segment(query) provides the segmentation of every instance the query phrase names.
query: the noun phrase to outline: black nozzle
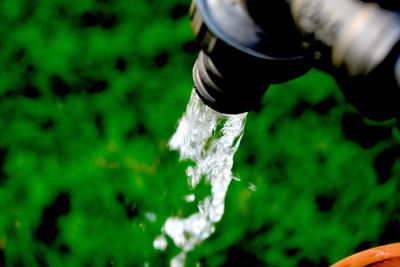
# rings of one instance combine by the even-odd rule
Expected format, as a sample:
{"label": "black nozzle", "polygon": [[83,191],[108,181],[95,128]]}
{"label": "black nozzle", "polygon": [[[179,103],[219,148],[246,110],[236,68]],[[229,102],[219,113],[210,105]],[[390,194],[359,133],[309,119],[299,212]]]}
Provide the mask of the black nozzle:
{"label": "black nozzle", "polygon": [[193,78],[196,90],[198,94],[205,104],[217,111],[229,114],[235,114],[256,110],[264,93],[269,86],[267,79],[258,80],[253,73],[246,73],[247,70],[242,69],[242,63],[231,61],[225,63],[230,64],[229,71],[223,69],[223,74],[217,69],[214,63],[208,55],[201,51],[197,60],[194,66],[193,73]]}
{"label": "black nozzle", "polygon": [[[193,75],[198,94],[207,105],[220,112],[234,114],[250,111],[258,107],[264,93],[270,84],[284,82],[305,74],[311,67],[310,61],[304,54],[304,50],[301,45],[301,38],[292,22],[289,10],[286,5],[278,5],[285,10],[280,12],[281,16],[287,16],[288,22],[282,24],[284,35],[279,30],[279,25],[270,25],[274,21],[257,19],[256,12],[250,12],[258,8],[254,1],[246,0],[193,0],[191,14],[193,30],[202,48],[201,52],[193,70]],[[271,5],[282,0],[270,0]],[[279,19],[277,24],[285,19]],[[294,30],[288,30],[291,26]]]}

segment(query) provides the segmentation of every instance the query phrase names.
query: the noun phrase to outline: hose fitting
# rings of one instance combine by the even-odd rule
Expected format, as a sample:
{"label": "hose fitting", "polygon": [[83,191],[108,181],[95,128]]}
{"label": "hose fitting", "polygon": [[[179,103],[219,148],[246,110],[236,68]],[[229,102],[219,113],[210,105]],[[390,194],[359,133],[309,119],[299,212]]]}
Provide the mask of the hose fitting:
{"label": "hose fitting", "polygon": [[[264,93],[270,84],[279,83],[293,79],[306,73],[311,67],[309,60],[304,56],[300,40],[301,36],[295,29],[294,25],[288,25],[282,22],[282,27],[292,27],[292,31],[288,31],[283,35],[268,31],[268,27],[280,33],[278,25],[272,25],[267,21],[261,19],[257,20],[251,16],[251,10],[255,10],[257,6],[253,3],[260,3],[264,1],[238,0],[193,0],[191,10],[191,16],[192,28],[202,48],[193,70],[193,76],[197,92],[203,101],[212,108],[220,112],[234,114],[246,112],[257,108]],[[290,13],[288,8],[285,12],[289,18]]]}

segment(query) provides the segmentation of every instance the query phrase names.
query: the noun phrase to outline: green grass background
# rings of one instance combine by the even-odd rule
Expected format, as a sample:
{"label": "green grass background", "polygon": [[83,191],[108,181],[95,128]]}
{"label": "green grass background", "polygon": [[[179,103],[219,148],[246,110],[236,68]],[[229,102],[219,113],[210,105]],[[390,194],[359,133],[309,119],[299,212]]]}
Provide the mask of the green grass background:
{"label": "green grass background", "polygon": [[[185,176],[185,163],[178,163],[178,153],[169,151],[166,143],[173,133],[189,99],[192,85],[191,70],[198,51],[191,32],[187,15],[189,0],[70,0],[1,0],[0,5],[0,266],[146,266],[165,266],[179,251],[171,242],[165,252],[155,251],[152,244],[166,218],[170,216],[187,216],[196,210],[196,204],[185,202],[184,196],[190,193]],[[313,69],[309,74],[288,83],[272,86],[264,98],[262,111],[249,113],[243,141],[235,158],[234,173],[242,179],[231,183],[227,196],[225,214],[214,235],[188,254],[187,265],[192,266],[199,262],[204,266],[327,266],[348,255],[373,246],[399,241],[399,134],[394,121],[375,123],[360,116],[351,106],[347,105],[332,78]],[[206,194],[210,187],[202,184],[194,193],[199,197]],[[250,182],[258,188],[255,192],[249,189]]]}

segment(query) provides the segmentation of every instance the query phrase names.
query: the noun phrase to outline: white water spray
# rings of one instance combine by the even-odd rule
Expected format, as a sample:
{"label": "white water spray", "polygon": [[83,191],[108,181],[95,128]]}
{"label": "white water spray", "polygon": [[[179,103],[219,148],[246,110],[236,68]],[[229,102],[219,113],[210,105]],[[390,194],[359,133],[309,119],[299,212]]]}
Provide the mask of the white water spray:
{"label": "white water spray", "polygon": [[167,246],[165,235],[169,236],[182,251],[170,261],[171,266],[183,266],[185,262],[186,252],[190,251],[198,244],[208,238],[215,231],[214,224],[221,220],[225,207],[224,203],[229,184],[234,177],[231,171],[233,164],[233,158],[242,137],[247,113],[232,115],[223,114],[215,111],[203,104],[201,100],[193,90],[186,112],[180,121],[178,128],[168,144],[171,149],[179,151],[181,160],[191,159],[195,166],[189,166],[186,170],[189,186],[193,189],[198,185],[204,176],[207,183],[211,184],[211,193],[197,204],[199,211],[186,218],[174,217],[169,217],[162,228],[163,235],[159,236],[154,242],[154,248],[162,250]]}

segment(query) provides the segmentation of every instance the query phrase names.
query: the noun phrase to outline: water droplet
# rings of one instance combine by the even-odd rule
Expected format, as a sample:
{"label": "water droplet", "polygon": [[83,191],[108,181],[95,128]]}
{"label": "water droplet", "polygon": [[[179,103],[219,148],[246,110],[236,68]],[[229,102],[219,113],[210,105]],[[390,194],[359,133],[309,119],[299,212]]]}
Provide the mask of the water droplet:
{"label": "water droplet", "polygon": [[237,181],[241,181],[242,180],[238,177],[232,177],[233,180]]}
{"label": "water droplet", "polygon": [[248,188],[253,191],[256,191],[257,189],[257,188],[253,183],[249,183],[249,184]]}
{"label": "water droplet", "polygon": [[168,243],[164,235],[161,235],[159,236],[154,240],[153,245],[155,249],[163,251],[167,248],[168,244]]}
{"label": "water droplet", "polygon": [[152,222],[156,221],[157,217],[154,213],[150,212],[146,212],[145,215],[145,216],[148,220]]}
{"label": "water droplet", "polygon": [[185,201],[191,203],[192,201],[193,203],[195,199],[195,195],[194,194],[190,194],[185,196]]}

